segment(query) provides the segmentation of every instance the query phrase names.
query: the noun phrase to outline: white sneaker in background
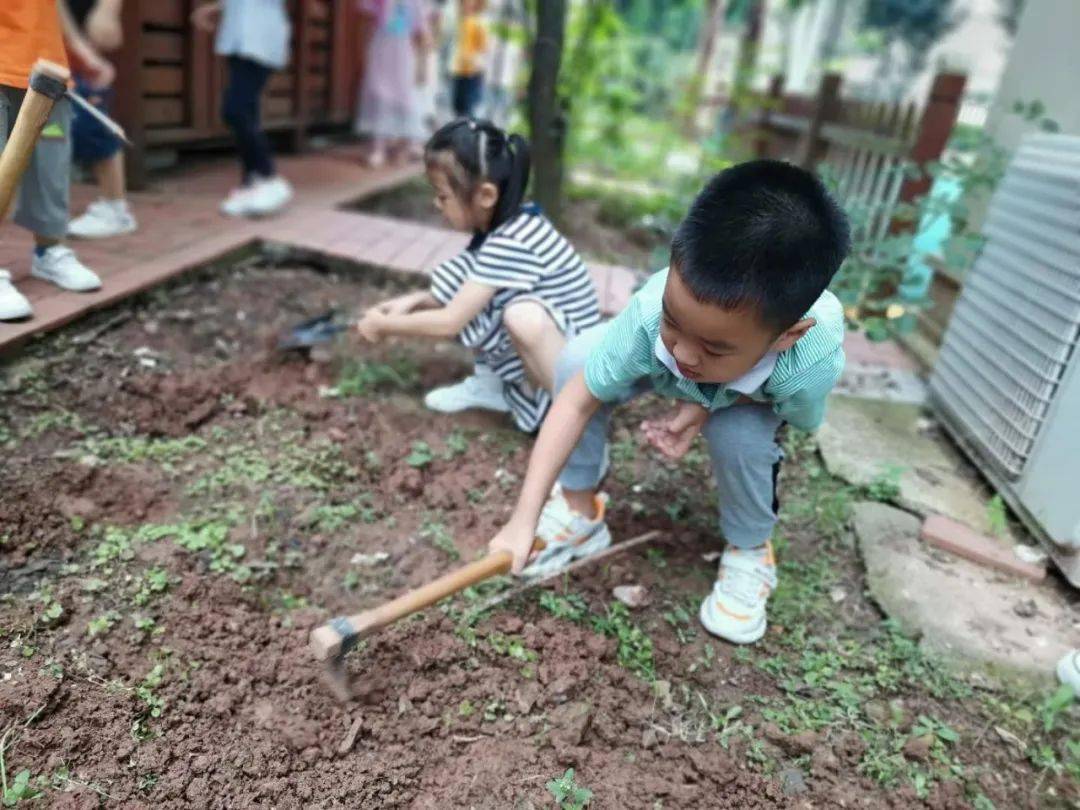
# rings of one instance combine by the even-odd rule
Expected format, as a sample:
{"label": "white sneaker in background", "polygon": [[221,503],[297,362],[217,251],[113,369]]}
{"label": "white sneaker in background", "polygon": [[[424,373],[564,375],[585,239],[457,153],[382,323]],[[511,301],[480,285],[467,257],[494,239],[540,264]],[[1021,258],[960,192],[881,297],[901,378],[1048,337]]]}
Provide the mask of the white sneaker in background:
{"label": "white sneaker in background", "polygon": [[1080,650],[1073,650],[1068,653],[1058,662],[1057,669],[1057,675],[1060,682],[1071,687],[1075,695],[1080,696]]}
{"label": "white sneaker in background", "polygon": [[257,180],[251,188],[246,198],[247,216],[267,216],[278,212],[292,199],[293,193],[291,185],[283,178],[279,176],[274,178]]}
{"label": "white sneaker in background", "polygon": [[505,400],[503,380],[491,371],[479,371],[457,384],[435,389],[428,393],[424,399],[425,406],[434,411],[445,413],[455,413],[470,409],[483,409],[507,414],[511,409]]}
{"label": "white sneaker in background", "polygon": [[81,292],[89,292],[101,288],[101,282],[98,276],[80,262],[72,249],[62,244],[50,246],[40,257],[35,251],[32,262],[31,276],[53,283],[66,290]]}
{"label": "white sneaker in background", "polygon": [[249,211],[248,200],[252,187],[239,187],[232,190],[220,206],[220,211],[229,216],[240,217],[248,215]]}
{"label": "white sneaker in background", "polygon": [[10,272],[0,268],[0,321],[16,320],[32,316],[32,308],[29,302],[12,284]]}
{"label": "white sneaker in background", "polygon": [[131,233],[137,229],[137,223],[128,206],[126,200],[110,200],[100,199],[89,204],[85,213],[68,224],[68,236],[87,239],[105,238]]}

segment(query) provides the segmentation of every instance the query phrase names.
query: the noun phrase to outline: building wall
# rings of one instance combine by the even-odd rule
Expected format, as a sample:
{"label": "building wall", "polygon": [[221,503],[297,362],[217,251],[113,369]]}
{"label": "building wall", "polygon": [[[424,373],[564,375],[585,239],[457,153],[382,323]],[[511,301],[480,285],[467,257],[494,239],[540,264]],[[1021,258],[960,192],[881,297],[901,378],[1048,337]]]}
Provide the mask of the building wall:
{"label": "building wall", "polygon": [[1028,0],[1022,16],[1008,65],[1001,80],[987,126],[1000,144],[1010,150],[1017,146],[1021,137],[1031,126],[1010,112],[1015,101],[1030,102],[1038,99],[1045,104],[1047,116],[1057,122],[1065,133],[1080,134],[1080,95],[1077,91],[1077,82],[1080,77],[1080,0]]}

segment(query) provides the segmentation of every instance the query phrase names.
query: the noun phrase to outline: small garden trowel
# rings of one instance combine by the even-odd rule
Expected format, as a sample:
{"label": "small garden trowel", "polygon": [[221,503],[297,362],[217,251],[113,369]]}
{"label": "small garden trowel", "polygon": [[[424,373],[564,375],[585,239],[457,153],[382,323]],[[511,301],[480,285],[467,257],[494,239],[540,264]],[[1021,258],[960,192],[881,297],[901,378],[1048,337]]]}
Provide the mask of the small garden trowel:
{"label": "small garden trowel", "polygon": [[282,333],[278,340],[277,345],[278,350],[282,351],[305,350],[331,341],[339,334],[355,326],[356,320],[340,320],[335,310],[330,310],[323,314],[305,321]]}

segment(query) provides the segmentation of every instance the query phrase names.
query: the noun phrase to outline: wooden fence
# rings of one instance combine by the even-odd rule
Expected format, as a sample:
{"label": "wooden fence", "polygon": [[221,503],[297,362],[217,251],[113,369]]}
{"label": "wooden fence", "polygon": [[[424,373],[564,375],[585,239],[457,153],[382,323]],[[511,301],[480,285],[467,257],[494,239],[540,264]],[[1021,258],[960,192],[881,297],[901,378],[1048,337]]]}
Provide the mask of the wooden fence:
{"label": "wooden fence", "polygon": [[837,74],[826,74],[815,96],[784,94],[782,77],[773,78],[768,92],[757,100],[761,111],[752,125],[756,156],[790,159],[811,170],[826,168],[836,182],[838,198],[846,207],[864,212],[858,237],[882,237],[891,231],[912,226],[894,218],[898,203],[910,202],[928,191],[932,182],[924,168],[942,156],[958,116],[967,77],[961,74],[941,73],[936,76],[925,104],[880,102],[842,98],[842,77]]}
{"label": "wooden fence", "polygon": [[[129,178],[136,187],[145,180],[145,160],[147,149],[197,145],[226,140],[229,134],[219,117],[225,82],[224,62],[213,53],[213,35],[198,31],[189,23],[190,10],[205,0],[140,0],[123,4],[124,47],[110,56],[117,65],[116,114],[136,146],[129,154]],[[300,146],[309,127],[348,124],[354,110],[356,81],[359,72],[363,23],[353,0],[289,0],[292,27],[292,52],[289,67],[271,77],[263,102],[263,120],[267,131],[289,133],[295,146]]]}

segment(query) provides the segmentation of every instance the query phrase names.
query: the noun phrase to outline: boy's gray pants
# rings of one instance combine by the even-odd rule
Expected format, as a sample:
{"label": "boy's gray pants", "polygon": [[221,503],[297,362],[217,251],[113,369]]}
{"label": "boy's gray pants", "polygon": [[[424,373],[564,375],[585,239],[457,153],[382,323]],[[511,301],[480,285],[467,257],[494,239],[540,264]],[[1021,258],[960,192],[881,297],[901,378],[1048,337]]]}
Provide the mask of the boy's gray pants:
{"label": "boy's gray pants", "polygon": [[[702,431],[709,447],[718,496],[720,529],[726,541],[737,548],[758,547],[770,539],[777,519],[776,477],[783,454],[776,440],[777,432],[783,421],[768,405],[744,404],[712,412]],[[558,479],[565,490],[588,490],[596,488],[604,475],[609,424],[614,404],[605,404],[591,419]],[[607,324],[600,324],[571,339],[561,353],[556,370],[556,391],[561,390],[575,375],[583,370],[588,357],[601,340]],[[648,379],[642,379],[623,402],[653,390]]]}
{"label": "boy's gray pants", "polygon": [[[17,224],[40,236],[52,239],[62,239],[66,233],[69,215],[69,193],[72,150],[71,141],[71,129],[72,111],[68,100],[64,98],[57,101],[37,143],[19,189],[14,219]],[[4,148],[12,131],[26,91],[0,84],[0,152]]]}

